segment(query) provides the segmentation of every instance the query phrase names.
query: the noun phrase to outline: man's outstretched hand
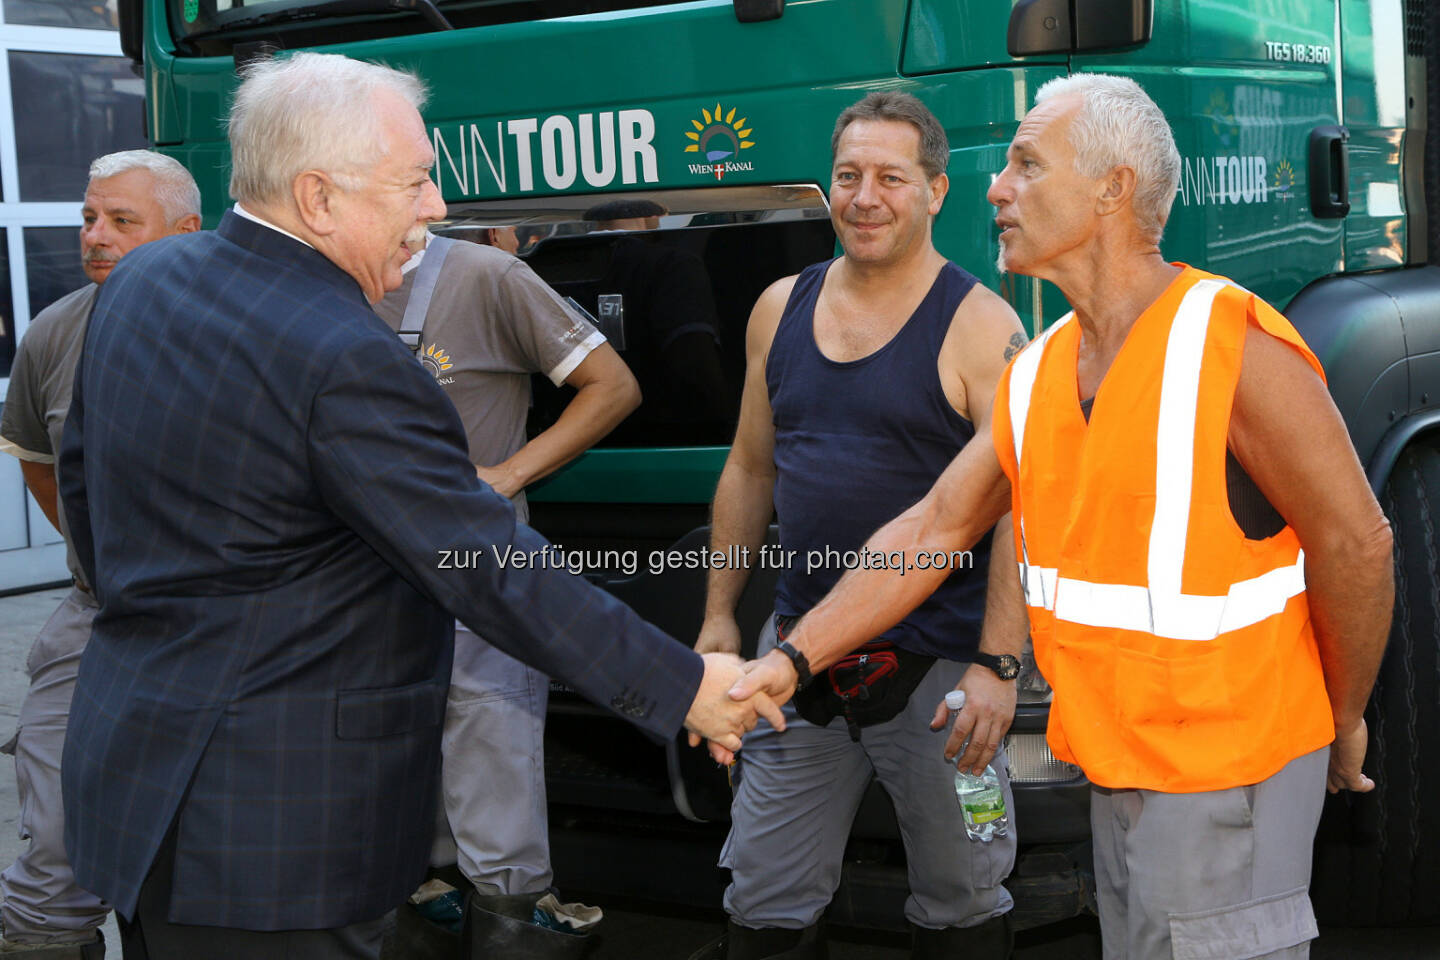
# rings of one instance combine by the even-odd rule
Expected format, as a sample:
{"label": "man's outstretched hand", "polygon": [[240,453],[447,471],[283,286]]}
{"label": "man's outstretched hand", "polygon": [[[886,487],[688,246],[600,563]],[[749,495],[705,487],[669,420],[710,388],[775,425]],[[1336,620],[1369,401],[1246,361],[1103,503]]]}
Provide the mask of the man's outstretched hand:
{"label": "man's outstretched hand", "polygon": [[733,699],[743,701],[758,695],[764,695],[777,705],[782,705],[789,700],[794,693],[798,679],[794,663],[783,653],[772,650],[763,657],[744,663],[741,668],[743,674],[730,690],[730,695]]}
{"label": "man's outstretched hand", "polygon": [[[754,703],[757,714],[765,717],[777,731],[784,731],[785,724],[780,708],[794,692],[797,678],[793,663],[782,654],[777,652],[739,665],[740,675],[728,691],[728,698],[739,703]],[[734,749],[727,744],[712,739],[708,745],[709,753],[718,764],[728,765],[734,762]],[[692,734],[691,742],[694,746],[699,740]]]}
{"label": "man's outstretched hand", "polygon": [[764,716],[778,731],[786,727],[778,703],[764,692],[755,691],[739,697],[734,691],[747,666],[737,656],[718,653],[703,654],[704,672],[700,686],[685,721],[691,746],[697,746],[703,740],[710,740],[710,753],[719,762],[732,763],[734,753],[740,749],[742,735],[754,728],[760,716]]}

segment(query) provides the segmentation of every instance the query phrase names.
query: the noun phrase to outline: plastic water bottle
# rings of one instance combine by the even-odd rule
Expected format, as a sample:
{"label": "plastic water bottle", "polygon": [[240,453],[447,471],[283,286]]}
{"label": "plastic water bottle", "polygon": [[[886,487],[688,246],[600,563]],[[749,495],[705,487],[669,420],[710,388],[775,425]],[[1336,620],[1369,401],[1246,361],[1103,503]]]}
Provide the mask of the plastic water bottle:
{"label": "plastic water bottle", "polygon": [[[992,765],[988,765],[981,775],[977,776],[966,773],[958,768],[958,759],[965,749],[963,745],[957,757],[957,768],[955,774],[955,788],[969,840],[989,843],[996,837],[1008,836],[1008,814],[1000,781]],[[964,707],[966,696],[963,690],[954,690],[946,694],[945,700],[952,724],[955,718]]]}

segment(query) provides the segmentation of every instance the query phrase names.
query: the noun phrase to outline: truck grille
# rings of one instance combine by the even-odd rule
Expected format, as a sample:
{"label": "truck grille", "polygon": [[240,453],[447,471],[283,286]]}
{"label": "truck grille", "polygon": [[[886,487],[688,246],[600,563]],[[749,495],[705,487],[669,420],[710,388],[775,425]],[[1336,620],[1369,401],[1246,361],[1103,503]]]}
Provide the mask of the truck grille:
{"label": "truck grille", "polygon": [[1426,0],[1405,0],[1405,27],[1406,51],[1408,55],[1417,56],[1423,56],[1425,47],[1424,40],[1424,21]]}

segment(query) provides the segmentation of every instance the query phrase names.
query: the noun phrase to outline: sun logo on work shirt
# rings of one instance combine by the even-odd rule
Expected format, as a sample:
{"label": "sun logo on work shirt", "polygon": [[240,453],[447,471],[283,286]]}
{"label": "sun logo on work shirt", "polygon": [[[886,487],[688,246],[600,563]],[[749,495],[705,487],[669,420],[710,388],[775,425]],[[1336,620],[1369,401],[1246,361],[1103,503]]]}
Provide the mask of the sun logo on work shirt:
{"label": "sun logo on work shirt", "polygon": [[419,356],[422,365],[438,379],[442,371],[450,370],[453,365],[448,354],[439,346],[435,344],[430,344],[423,347]]}

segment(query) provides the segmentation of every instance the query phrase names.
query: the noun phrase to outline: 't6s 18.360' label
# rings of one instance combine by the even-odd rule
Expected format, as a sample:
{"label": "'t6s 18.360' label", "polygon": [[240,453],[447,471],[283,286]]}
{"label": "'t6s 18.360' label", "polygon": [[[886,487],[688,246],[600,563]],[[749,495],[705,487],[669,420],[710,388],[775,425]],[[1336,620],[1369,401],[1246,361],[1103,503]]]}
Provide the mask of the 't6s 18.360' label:
{"label": "'t6s 18.360' label", "polygon": [[1267,59],[1275,61],[1325,65],[1330,63],[1332,57],[1331,48],[1327,45],[1321,45],[1272,41],[1265,41]]}

